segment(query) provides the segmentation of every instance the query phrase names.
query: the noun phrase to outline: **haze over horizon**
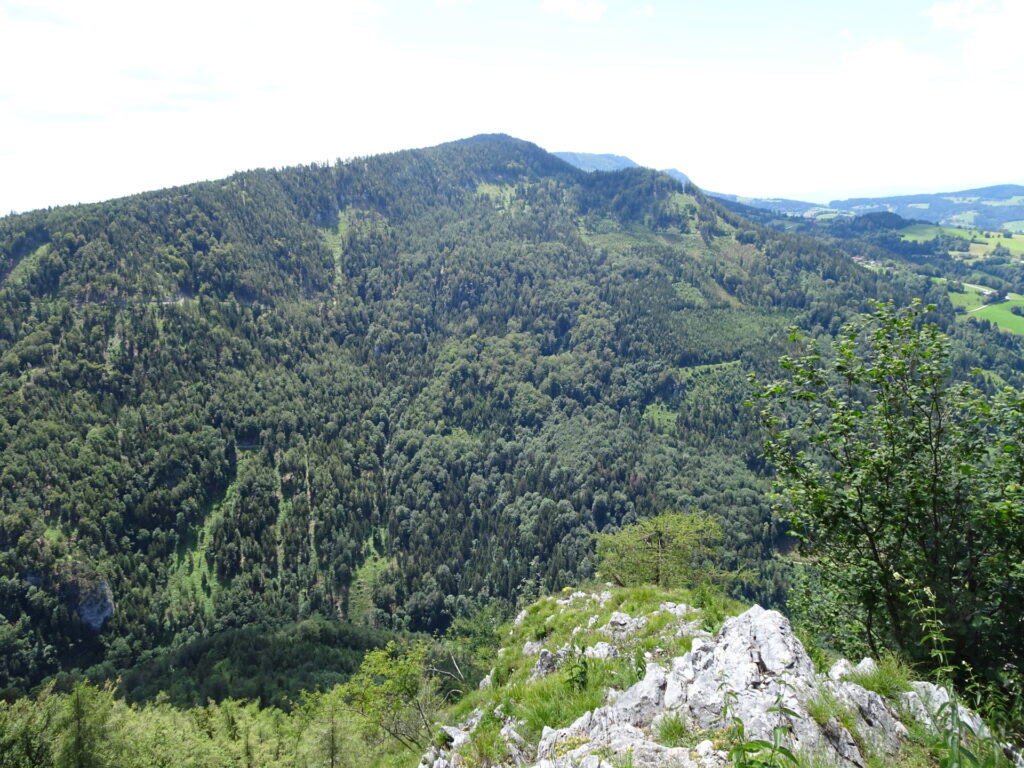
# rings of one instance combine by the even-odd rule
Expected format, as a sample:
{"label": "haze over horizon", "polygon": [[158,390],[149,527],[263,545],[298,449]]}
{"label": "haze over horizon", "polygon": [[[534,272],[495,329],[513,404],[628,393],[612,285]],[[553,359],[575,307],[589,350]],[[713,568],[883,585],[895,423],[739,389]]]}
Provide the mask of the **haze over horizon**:
{"label": "haze over horizon", "polygon": [[784,197],[821,202],[853,196],[947,191],[1024,181],[1024,156],[1013,152],[1024,109],[1014,95],[1024,77],[1024,52],[1015,39],[1024,24],[1024,0],[912,0],[897,7],[874,0],[847,7],[792,0],[780,8],[745,0],[719,5],[628,0],[542,0],[514,6],[481,0],[344,0],[331,6],[300,0],[287,8],[266,2],[144,4],[106,0],[84,6],[66,0],[0,1],[0,65],[13,75],[0,82],[0,120],[6,140],[0,150],[0,212],[104,199],[227,175],[237,170],[303,164],[431,145],[480,133],[503,132],[552,150],[620,154],[653,168],[677,167],[705,189],[751,196]]}

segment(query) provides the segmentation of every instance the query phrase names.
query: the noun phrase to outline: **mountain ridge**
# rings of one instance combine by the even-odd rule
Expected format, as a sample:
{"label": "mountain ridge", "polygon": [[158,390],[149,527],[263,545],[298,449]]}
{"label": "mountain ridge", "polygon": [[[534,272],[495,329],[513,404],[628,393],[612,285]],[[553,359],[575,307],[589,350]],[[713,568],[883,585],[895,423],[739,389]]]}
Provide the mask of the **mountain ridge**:
{"label": "mountain ridge", "polygon": [[[797,216],[807,217],[844,215],[851,216],[883,211],[897,213],[905,218],[931,222],[948,226],[978,227],[984,229],[1000,229],[1007,227],[1013,231],[1024,232],[1024,186],[1016,184],[1001,184],[956,191],[837,199],[826,204],[778,197],[751,197],[730,193],[707,191],[710,196],[756,208]],[[553,153],[584,171],[602,170],[610,171],[639,166],[628,157],[610,154],[598,155],[584,153],[560,152]],[[673,168],[662,171],[686,183],[689,178]]]}
{"label": "mountain ridge", "polygon": [[[874,297],[905,303],[918,294],[939,306],[935,319],[951,326],[954,313],[943,291],[924,278],[878,275],[816,240],[778,233],[735,215],[695,188],[645,168],[589,175],[521,139],[488,134],[428,148],[320,165],[256,171],[101,203],[42,210],[0,219],[0,614],[0,689],[25,690],[54,675],[75,671],[108,681],[159,655],[177,660],[199,640],[253,625],[276,631],[318,616],[396,631],[437,631],[483,607],[557,589],[593,571],[592,532],[625,525],[663,509],[695,507],[717,517],[728,539],[728,565],[758,574],[747,588],[750,598],[779,602],[786,578],[773,554],[785,535],[770,519],[754,420],[746,406],[748,373],[773,371],[794,324],[826,336]],[[1012,381],[1020,357],[1014,344],[965,327],[961,367],[983,366]],[[181,681],[181,701],[237,695],[227,660],[216,673]],[[287,698],[269,674],[247,696]]]}

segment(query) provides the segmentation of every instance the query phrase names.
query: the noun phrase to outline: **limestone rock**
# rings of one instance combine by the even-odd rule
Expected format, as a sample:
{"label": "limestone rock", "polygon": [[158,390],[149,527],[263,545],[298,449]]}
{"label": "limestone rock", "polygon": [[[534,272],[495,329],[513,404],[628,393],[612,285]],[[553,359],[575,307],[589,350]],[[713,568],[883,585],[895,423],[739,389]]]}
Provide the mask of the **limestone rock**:
{"label": "limestone rock", "polygon": [[618,657],[619,653],[616,647],[606,642],[602,641],[592,646],[585,648],[584,653],[587,658],[605,660]]}
{"label": "limestone rock", "polygon": [[113,616],[115,609],[110,588],[106,581],[101,581],[95,588],[88,590],[83,589],[79,596],[77,611],[83,624],[94,632],[100,632],[107,619]]}
{"label": "limestone rock", "polygon": [[648,619],[644,617],[633,618],[627,614],[617,611],[612,613],[607,624],[600,628],[601,631],[619,640],[626,638],[646,626]]}
{"label": "limestone rock", "polygon": [[529,681],[533,681],[546,676],[554,672],[561,664],[564,660],[567,651],[564,648],[556,653],[551,652],[547,649],[542,649],[539,653],[538,658],[530,674]]}
{"label": "limestone rock", "polygon": [[[889,761],[909,734],[901,716],[936,728],[939,711],[948,703],[948,692],[929,683],[917,683],[895,703],[847,679],[853,671],[870,671],[875,663],[865,659],[855,666],[845,659],[834,664],[827,674],[817,675],[809,657],[782,614],[755,606],[739,616],[727,620],[715,636],[702,632],[693,638],[690,651],[661,666],[651,654],[644,678],[623,691],[608,690],[604,705],[581,715],[569,726],[557,729],[545,727],[535,748],[523,740],[515,721],[495,709],[495,715],[504,719],[501,735],[510,757],[501,768],[608,768],[628,762],[636,768],[726,768],[728,761],[725,732],[742,724],[744,739],[771,741],[774,729],[783,728],[786,746],[798,752],[817,755],[838,768],[865,768],[872,761]],[[588,659],[615,658],[632,635],[647,625],[648,617],[615,612],[600,630],[610,638],[582,651]],[[453,749],[435,748],[420,761],[423,768],[459,768],[463,758],[454,752],[454,743],[464,744],[480,718],[445,731],[453,741]],[[660,722],[677,717],[692,734],[715,734],[690,747],[670,747],[657,743]],[[568,645],[553,653],[538,642],[525,644],[523,653],[537,656],[531,680],[554,672],[571,651]],[[697,633],[692,607],[664,602],[659,609],[675,618],[664,631]],[[825,696],[845,712],[820,724],[810,715],[809,702]],[[961,706],[959,715],[971,728],[984,735],[984,725],[978,716]],[[566,600],[582,600],[575,592]]]}
{"label": "limestone rock", "polygon": [[837,682],[850,675],[854,669],[851,663],[846,658],[841,658],[833,664],[828,673],[828,677],[832,680]]}

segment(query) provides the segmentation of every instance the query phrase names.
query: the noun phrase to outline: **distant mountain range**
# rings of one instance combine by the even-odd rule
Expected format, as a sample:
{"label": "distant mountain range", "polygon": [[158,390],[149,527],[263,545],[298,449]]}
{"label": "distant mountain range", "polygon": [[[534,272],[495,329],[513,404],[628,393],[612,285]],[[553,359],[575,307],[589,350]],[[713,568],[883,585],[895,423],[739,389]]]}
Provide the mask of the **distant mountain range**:
{"label": "distant mountain range", "polygon": [[[709,191],[709,195],[723,200],[790,215],[812,218],[861,215],[873,212],[888,211],[909,219],[922,220],[949,226],[1016,231],[1024,233],[1024,185],[1005,184],[960,191],[880,197],[834,200],[827,204],[781,198],[761,198]],[[556,156],[585,171],[613,171],[639,166],[634,161],[621,155],[556,152]],[[664,169],[663,172],[685,183],[691,179],[677,169]]]}
{"label": "distant mountain range", "polygon": [[[621,170],[627,168],[641,167],[629,158],[620,155],[567,152],[554,152],[553,155],[582,170],[588,172],[598,171],[607,172]],[[661,171],[684,184],[691,181],[688,176],[675,168],[661,169]]]}

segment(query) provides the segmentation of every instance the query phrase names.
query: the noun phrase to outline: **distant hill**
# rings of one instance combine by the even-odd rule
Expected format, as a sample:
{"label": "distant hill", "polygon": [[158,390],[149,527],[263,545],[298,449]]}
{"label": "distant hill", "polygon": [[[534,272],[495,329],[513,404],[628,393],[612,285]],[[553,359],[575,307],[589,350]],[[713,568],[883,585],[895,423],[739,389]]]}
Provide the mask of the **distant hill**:
{"label": "distant hill", "polygon": [[691,181],[687,175],[674,168],[662,169],[662,172],[668,175],[684,184],[685,184]]}
{"label": "distant hill", "polygon": [[[607,172],[631,168],[642,167],[628,157],[612,154],[601,154],[566,152],[553,152],[555,156],[586,172],[600,171]],[[688,176],[675,168],[660,170],[664,173],[684,184],[692,181]]]}
{"label": "distant hill", "polygon": [[985,229],[1009,229],[1024,233],[1024,185],[1005,184],[973,189],[942,193],[906,195],[874,198],[854,198],[831,202],[829,207],[858,214],[880,211],[889,211],[908,218],[928,221],[950,226],[973,227]]}
{"label": "distant hill", "polygon": [[907,219],[935,223],[945,226],[994,230],[1006,230],[1024,233],[1024,186],[1008,184],[960,191],[881,197],[834,200],[826,205],[810,202],[777,198],[752,198],[730,194],[711,192],[707,194],[724,201],[795,216],[829,219],[858,216],[869,213],[886,212],[897,214]]}
{"label": "distant hill", "polygon": [[826,210],[826,206],[818,203],[782,198],[756,198],[726,193],[708,192],[708,194],[720,200],[741,204],[745,206],[793,215],[813,215],[817,212]]}
{"label": "distant hill", "polygon": [[[834,200],[827,204],[782,198],[762,198],[708,191],[709,195],[720,200],[753,208],[796,216],[830,219],[881,211],[895,213],[907,219],[932,222],[946,226],[1024,232],[1024,185],[1005,184],[961,191],[881,197]],[[611,171],[639,167],[632,159],[621,155],[566,152],[554,152],[555,156],[584,171]],[[667,174],[684,184],[692,180],[677,169],[661,169]]]}
{"label": "distant hill", "polygon": [[637,163],[626,157],[613,154],[601,154],[566,152],[554,152],[552,154],[579,169],[588,172],[599,171],[606,172],[620,170],[626,168],[632,168],[639,167]]}

